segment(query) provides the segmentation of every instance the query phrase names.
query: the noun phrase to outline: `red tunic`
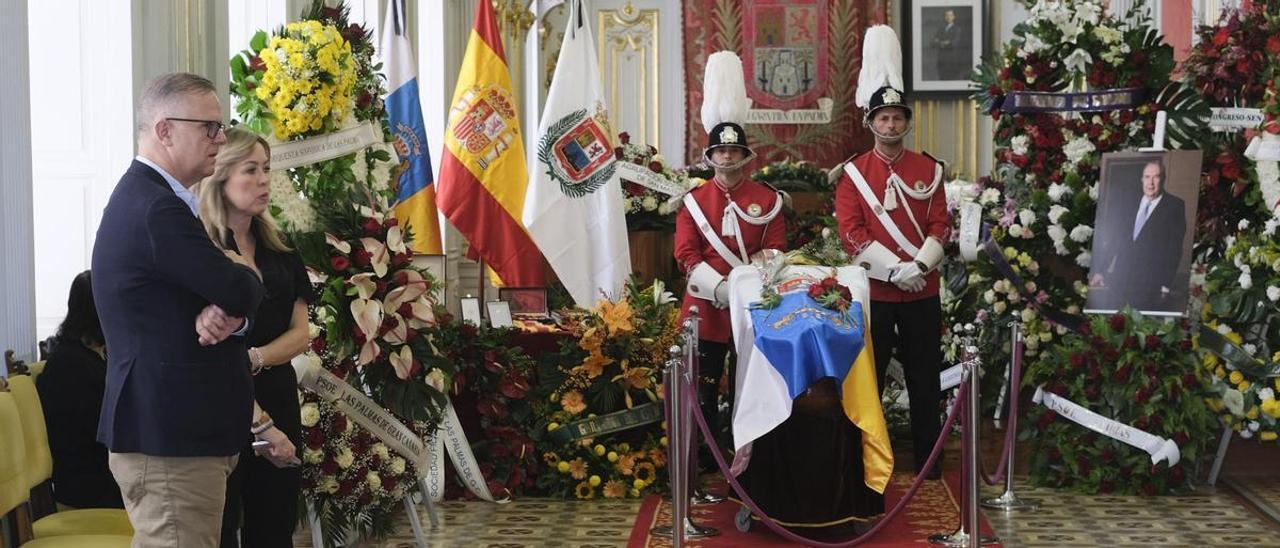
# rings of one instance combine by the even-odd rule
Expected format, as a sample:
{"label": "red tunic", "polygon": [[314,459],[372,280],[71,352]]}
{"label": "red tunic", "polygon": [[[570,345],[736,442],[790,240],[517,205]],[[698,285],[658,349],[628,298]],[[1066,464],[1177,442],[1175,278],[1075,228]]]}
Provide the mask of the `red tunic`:
{"label": "red tunic", "polygon": [[[882,224],[846,172],[836,187],[836,214],[840,236],[845,250],[853,257],[872,241],[878,242],[899,256],[902,261],[913,260],[913,256],[899,246]],[[922,245],[925,237],[934,237],[945,245],[950,238],[951,226],[946,205],[945,189],[940,183],[929,199],[914,199],[903,194],[924,236],[917,232],[901,203],[888,214],[909,242],[918,247]],[[893,163],[892,170],[910,187],[915,188],[917,181],[929,186],[934,180],[937,161],[925,155],[905,149],[902,156]],[[940,274],[935,270],[925,276],[926,286],[919,292],[907,292],[888,282],[870,279],[870,295],[872,300],[898,302],[916,301],[938,295]],[[883,201],[891,166],[880,156],[871,150],[854,158],[852,162],[862,174],[876,197]]]}
{"label": "red tunic", "polygon": [[[751,206],[758,206],[761,215],[771,211],[779,197],[776,190],[748,178],[727,194],[713,180],[690,192],[716,234],[720,234],[724,210],[730,197],[744,211],[751,211]],[[681,208],[677,215],[674,254],[681,271],[687,274],[701,262],[705,262],[722,275],[727,275],[733,268],[712,246],[704,237],[687,209]],[[729,310],[714,308],[709,301],[694,297],[686,291],[682,305],[680,321],[684,320],[691,305],[697,305],[701,319],[699,338],[715,342],[727,343],[732,339]],[[780,212],[771,222],[758,226],[739,219],[743,245],[748,256],[765,249],[783,249],[786,243],[785,220]],[[721,240],[728,249],[736,253],[738,249],[736,238],[720,236]]]}

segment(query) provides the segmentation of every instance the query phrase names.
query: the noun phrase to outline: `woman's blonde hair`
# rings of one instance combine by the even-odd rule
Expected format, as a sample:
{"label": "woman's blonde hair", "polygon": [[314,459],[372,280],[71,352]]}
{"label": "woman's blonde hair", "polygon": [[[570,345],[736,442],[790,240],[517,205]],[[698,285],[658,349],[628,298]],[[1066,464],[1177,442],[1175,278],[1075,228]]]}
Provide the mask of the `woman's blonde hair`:
{"label": "woman's blonde hair", "polygon": [[[199,195],[199,216],[209,236],[219,248],[225,249],[233,234],[227,223],[227,213],[229,206],[224,191],[225,184],[233,174],[235,167],[253,153],[255,145],[261,145],[269,160],[270,156],[270,146],[265,139],[250,131],[238,128],[226,129],[226,141],[217,156],[214,173],[200,182]],[[280,252],[292,251],[284,242],[279,229],[268,209],[251,219],[251,229],[257,239],[270,249]]]}

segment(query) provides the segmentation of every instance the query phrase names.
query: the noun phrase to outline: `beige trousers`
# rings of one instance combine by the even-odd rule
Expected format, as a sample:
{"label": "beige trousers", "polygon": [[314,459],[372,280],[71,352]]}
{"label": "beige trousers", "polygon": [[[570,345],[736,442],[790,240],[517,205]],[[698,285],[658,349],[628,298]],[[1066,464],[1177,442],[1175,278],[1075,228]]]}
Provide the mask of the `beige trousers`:
{"label": "beige trousers", "polygon": [[131,548],[217,548],[219,543],[227,477],[235,467],[238,455],[222,457],[168,457],[150,456],[137,453],[113,453],[109,453],[109,467],[120,488],[128,516],[135,531]]}

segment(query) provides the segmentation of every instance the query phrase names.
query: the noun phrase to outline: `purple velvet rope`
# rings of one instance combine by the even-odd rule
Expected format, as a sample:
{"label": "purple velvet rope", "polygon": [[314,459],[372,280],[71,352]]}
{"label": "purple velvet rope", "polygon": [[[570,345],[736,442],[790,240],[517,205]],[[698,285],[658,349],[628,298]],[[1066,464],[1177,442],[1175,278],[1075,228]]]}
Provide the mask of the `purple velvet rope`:
{"label": "purple velvet rope", "polygon": [[[698,406],[692,404],[697,400],[695,391],[695,397],[683,400],[689,405],[693,405],[693,415],[711,450],[712,455],[727,481],[740,498],[755,515],[761,516],[761,521],[772,531],[790,541],[820,548],[841,548],[859,545],[869,540],[901,512],[925,480],[925,474],[917,474],[910,487],[899,502],[888,512],[869,530],[851,540],[839,543],[827,543],[815,541],[792,533],[781,526],[763,512],[731,473]],[[958,404],[953,407],[942,427],[941,431],[922,470],[931,470],[940,454],[948,432],[950,431],[958,412],[962,406]],[[967,384],[962,383],[957,394],[957,401],[962,403],[967,394]]]}
{"label": "purple velvet rope", "polygon": [[[1011,369],[1009,396],[1010,406],[1009,418],[1001,457],[995,473],[989,476],[981,466],[979,469],[986,484],[994,486],[1002,482],[1005,476],[1010,451],[1015,441],[1018,418],[1019,404],[1019,394],[1021,379],[1021,359],[1015,359],[1011,356],[1012,363]],[[1024,345],[1019,341],[1015,347],[1016,355],[1021,357]]]}

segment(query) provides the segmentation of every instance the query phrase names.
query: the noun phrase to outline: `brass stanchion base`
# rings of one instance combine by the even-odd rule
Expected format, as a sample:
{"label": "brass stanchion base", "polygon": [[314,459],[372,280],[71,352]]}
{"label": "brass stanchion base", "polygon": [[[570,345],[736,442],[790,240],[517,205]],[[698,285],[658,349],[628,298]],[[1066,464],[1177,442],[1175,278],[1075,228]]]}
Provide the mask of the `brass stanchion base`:
{"label": "brass stanchion base", "polygon": [[[684,538],[691,539],[706,538],[720,535],[720,531],[712,527],[700,526],[693,522],[691,518],[685,518]],[[671,538],[673,535],[672,525],[654,527],[650,531],[651,535],[667,538]]]}
{"label": "brass stanchion base", "polygon": [[1007,490],[1000,496],[983,500],[981,504],[984,507],[1008,511],[1028,509],[1037,509],[1040,505],[1039,499],[1025,499],[1017,497],[1011,490]]}
{"label": "brass stanchion base", "polygon": [[[931,535],[928,539],[929,543],[937,545],[952,546],[968,546],[970,541],[970,534],[961,529],[949,534],[939,534]],[[979,536],[979,545],[989,545],[999,543],[999,538],[992,536]]]}

